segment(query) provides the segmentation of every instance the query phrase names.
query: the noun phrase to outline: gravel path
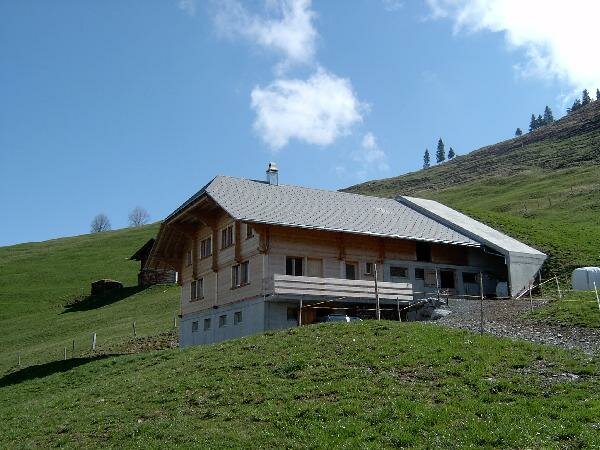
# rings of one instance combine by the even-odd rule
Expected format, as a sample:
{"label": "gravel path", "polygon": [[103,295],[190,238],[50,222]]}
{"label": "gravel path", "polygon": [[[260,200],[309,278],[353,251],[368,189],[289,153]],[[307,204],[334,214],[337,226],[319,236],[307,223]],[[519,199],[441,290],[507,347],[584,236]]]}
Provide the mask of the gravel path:
{"label": "gravel path", "polygon": [[[484,319],[484,332],[497,336],[508,337],[559,346],[568,349],[578,348],[587,353],[593,353],[600,352],[600,330],[573,326],[562,326],[545,324],[524,317],[530,309],[530,301],[526,300],[487,300],[483,301]],[[476,300],[450,299],[448,307],[441,308],[453,311],[449,315],[438,320],[435,323],[452,327],[466,329],[477,332],[480,328],[480,302]],[[534,308],[541,306],[547,302],[544,300],[534,300]]]}

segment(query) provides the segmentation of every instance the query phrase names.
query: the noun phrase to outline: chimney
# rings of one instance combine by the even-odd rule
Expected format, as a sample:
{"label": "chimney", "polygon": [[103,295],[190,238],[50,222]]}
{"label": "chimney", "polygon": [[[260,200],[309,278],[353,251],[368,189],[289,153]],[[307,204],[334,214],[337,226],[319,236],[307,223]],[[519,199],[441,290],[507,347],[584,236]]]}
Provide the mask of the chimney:
{"label": "chimney", "polygon": [[266,180],[270,185],[274,185],[277,186],[278,184],[278,169],[275,162],[270,162],[267,169],[266,174]]}

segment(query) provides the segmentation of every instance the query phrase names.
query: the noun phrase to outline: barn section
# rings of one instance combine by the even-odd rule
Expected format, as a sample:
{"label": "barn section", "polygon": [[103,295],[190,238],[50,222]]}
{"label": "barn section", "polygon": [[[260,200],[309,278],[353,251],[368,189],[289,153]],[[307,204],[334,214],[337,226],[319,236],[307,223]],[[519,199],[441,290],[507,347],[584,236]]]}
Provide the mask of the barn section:
{"label": "barn section", "polygon": [[491,255],[495,254],[503,259],[503,263],[507,268],[509,294],[514,297],[529,287],[529,283],[535,278],[547,258],[545,254],[503,233],[440,203],[432,200],[405,196],[397,198],[398,201],[443,224],[463,234],[476,240],[482,244],[484,251]]}

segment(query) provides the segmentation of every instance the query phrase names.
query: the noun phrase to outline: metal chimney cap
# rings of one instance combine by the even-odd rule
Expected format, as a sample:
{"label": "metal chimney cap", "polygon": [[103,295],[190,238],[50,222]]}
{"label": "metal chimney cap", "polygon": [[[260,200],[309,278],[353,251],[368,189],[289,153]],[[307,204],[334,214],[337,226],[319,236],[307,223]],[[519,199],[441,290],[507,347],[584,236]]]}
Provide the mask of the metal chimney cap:
{"label": "metal chimney cap", "polygon": [[275,162],[269,162],[267,170],[267,172],[278,172],[278,170],[277,166]]}

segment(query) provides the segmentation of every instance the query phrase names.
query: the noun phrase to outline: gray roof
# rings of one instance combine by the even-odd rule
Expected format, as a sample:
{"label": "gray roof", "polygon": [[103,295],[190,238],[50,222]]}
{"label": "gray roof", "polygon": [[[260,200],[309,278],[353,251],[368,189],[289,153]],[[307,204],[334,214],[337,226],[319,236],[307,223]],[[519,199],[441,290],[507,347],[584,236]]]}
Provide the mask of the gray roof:
{"label": "gray roof", "polygon": [[455,210],[435,201],[426,199],[404,196],[397,199],[407,206],[411,207],[437,221],[449,224],[455,229],[469,236],[476,238],[478,241],[504,253],[511,252],[540,256],[545,256],[545,254],[525,244]]}
{"label": "gray roof", "polygon": [[390,237],[477,247],[482,246],[479,242],[452,228],[435,220],[420,212],[395,200],[348,193],[285,185],[271,185],[265,182],[222,176],[217,177],[174,212],[171,217],[205,193],[212,198],[235,219],[249,222],[353,233],[357,234]]}

